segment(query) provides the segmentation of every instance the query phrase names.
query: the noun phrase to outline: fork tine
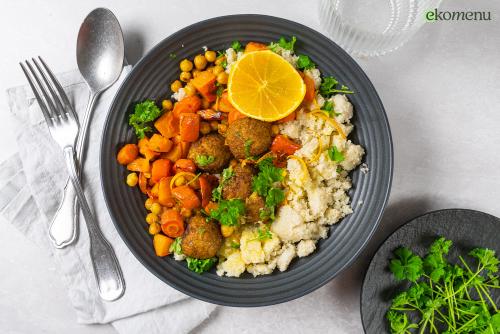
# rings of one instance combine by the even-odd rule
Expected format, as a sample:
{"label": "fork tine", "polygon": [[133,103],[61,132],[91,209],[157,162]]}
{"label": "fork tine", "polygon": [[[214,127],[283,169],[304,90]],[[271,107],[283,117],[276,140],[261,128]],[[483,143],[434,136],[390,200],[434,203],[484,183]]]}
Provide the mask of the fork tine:
{"label": "fork tine", "polygon": [[46,87],[47,87],[50,94],[52,98],[52,102],[54,103],[56,110],[56,111],[60,117],[61,115],[63,118],[67,118],[67,116],[64,108],[62,104],[61,99],[58,94],[56,94],[53,83],[47,77],[41,67],[38,63],[36,59],[32,58],[32,61],[42,78]]}
{"label": "fork tine", "polygon": [[[53,124],[52,118],[50,113],[44,101],[40,95],[38,91],[38,89],[25,66],[21,61],[19,64],[21,67],[35,96],[46,121],[46,123],[50,126],[54,125]],[[28,64],[27,60],[26,62],[25,60],[26,64]]]}
{"label": "fork tine", "polygon": [[71,116],[76,120],[77,120],[77,116],[73,108],[73,107],[68,98],[60,83],[46,64],[44,60],[39,56],[38,57],[38,58],[42,65],[45,70],[51,79],[60,96],[65,107],[65,109],[70,116]]}
{"label": "fork tine", "polygon": [[47,90],[41,81],[35,70],[29,61],[25,61],[26,65],[27,65],[30,72],[30,73],[35,80],[39,88],[39,94],[43,95],[44,99],[48,106],[48,111],[51,116],[54,123],[58,123],[60,121],[58,117],[57,109],[54,105],[52,100],[50,98],[46,91]]}

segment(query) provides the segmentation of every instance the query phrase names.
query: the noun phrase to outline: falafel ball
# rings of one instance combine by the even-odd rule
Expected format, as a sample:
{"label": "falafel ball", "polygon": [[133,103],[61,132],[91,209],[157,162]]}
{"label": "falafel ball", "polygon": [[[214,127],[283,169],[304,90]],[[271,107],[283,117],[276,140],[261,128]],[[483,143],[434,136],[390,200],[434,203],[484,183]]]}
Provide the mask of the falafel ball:
{"label": "falafel ball", "polygon": [[245,199],[251,195],[252,191],[252,178],[256,171],[252,166],[248,165],[238,164],[233,169],[233,176],[226,181],[224,183],[222,190],[222,197],[227,200],[237,198],[241,199]]}
{"label": "falafel ball", "polygon": [[198,259],[206,259],[214,257],[217,253],[222,243],[222,237],[219,226],[213,221],[208,221],[200,215],[196,215],[190,219],[185,233],[181,243],[182,252],[187,256]]}
{"label": "falafel ball", "polygon": [[225,144],[224,139],[221,135],[213,133],[201,137],[189,147],[188,158],[194,161],[197,167],[202,170],[207,172],[216,173],[222,171],[228,164],[231,158],[231,153],[229,149]]}
{"label": "falafel ball", "polygon": [[245,203],[246,209],[246,222],[250,223],[254,223],[260,221],[266,222],[269,218],[261,218],[261,213],[265,208],[265,203],[264,199],[255,192],[247,198]]}
{"label": "falafel ball", "polygon": [[247,158],[250,156],[258,156],[269,150],[272,141],[271,132],[271,123],[266,122],[250,118],[243,118],[235,121],[229,125],[226,134],[226,145],[228,145],[232,153],[236,158],[241,159]]}

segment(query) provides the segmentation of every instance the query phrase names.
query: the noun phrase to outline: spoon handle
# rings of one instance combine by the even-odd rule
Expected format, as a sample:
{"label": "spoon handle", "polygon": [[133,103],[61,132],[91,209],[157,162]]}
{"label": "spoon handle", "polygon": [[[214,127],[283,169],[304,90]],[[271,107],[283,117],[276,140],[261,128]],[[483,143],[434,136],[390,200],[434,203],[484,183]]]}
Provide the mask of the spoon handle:
{"label": "spoon handle", "polygon": [[[55,248],[63,248],[71,244],[77,239],[77,235],[79,223],[79,206],[76,197],[75,189],[68,178],[65,186],[62,201],[50,225],[49,232],[49,236]],[[77,169],[79,178],[81,182],[81,170],[83,170],[85,150],[85,144],[89,125],[94,106],[100,93],[91,92],[88,104],[84,114],[83,121],[80,125],[80,131],[76,141],[77,159],[80,165]]]}

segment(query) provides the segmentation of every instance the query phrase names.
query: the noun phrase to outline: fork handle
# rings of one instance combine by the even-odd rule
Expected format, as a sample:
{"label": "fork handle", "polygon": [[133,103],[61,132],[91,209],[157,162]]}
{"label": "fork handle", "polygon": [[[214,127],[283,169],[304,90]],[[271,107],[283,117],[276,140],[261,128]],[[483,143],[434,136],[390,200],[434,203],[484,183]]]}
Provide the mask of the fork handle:
{"label": "fork handle", "polygon": [[107,301],[112,301],[120,298],[123,294],[125,289],[125,285],[122,273],[115,254],[111,246],[102,233],[89,206],[79,180],[76,168],[76,162],[74,158],[74,151],[73,147],[69,146],[64,149],[64,155],[67,169],[83,214],[89,234],[91,259],[99,291],[101,298]]}

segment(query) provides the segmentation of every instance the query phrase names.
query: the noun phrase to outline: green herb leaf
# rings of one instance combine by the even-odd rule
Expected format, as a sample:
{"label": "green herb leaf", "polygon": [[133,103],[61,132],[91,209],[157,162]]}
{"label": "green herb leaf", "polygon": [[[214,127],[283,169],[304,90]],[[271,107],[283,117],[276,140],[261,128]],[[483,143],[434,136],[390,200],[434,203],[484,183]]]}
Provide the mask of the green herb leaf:
{"label": "green herb leaf", "polygon": [[198,165],[202,167],[206,166],[214,162],[215,160],[216,159],[212,156],[208,155],[199,155],[195,158],[197,165]]}
{"label": "green herb leaf", "polygon": [[172,254],[172,252],[178,255],[183,255],[181,246],[182,238],[183,237],[177,237],[171,245],[169,249]]}
{"label": "green herb leaf", "polygon": [[265,199],[266,206],[271,208],[276,206],[283,202],[285,198],[285,194],[283,190],[279,188],[271,187],[273,188],[270,188]]}
{"label": "green herb leaf", "polygon": [[396,258],[392,259],[390,263],[389,268],[394,275],[398,280],[408,280],[414,282],[421,276],[423,272],[422,263],[422,259],[418,256],[414,254],[407,248],[402,247],[395,250],[394,254]]}
{"label": "green herb leaf", "polygon": [[336,146],[333,146],[329,148],[327,152],[330,159],[338,163],[343,161],[345,160],[345,156],[343,154]]}
{"label": "green herb leaf", "polygon": [[320,86],[320,94],[324,97],[329,97],[335,93],[351,94],[353,93],[347,86],[343,85],[338,90],[337,86],[339,83],[337,79],[332,76],[327,76],[322,79],[322,82]]}
{"label": "green herb leaf", "polygon": [[170,53],[169,56],[170,59],[174,59],[178,56],[174,53]]}
{"label": "green herb leaf", "polygon": [[273,235],[268,226],[267,225],[263,228],[259,228],[258,231],[258,235],[256,239],[260,241],[263,241],[274,238],[273,237]]}
{"label": "green herb leaf", "polygon": [[320,109],[325,111],[328,113],[329,117],[333,117],[338,116],[341,114],[334,111],[334,104],[332,101],[328,100],[326,100],[322,108]]}
{"label": "green herb leaf", "polygon": [[162,112],[156,105],[154,101],[148,99],[144,101],[136,104],[134,109],[134,113],[129,116],[129,124],[133,127],[138,138],[140,139],[144,138],[147,132],[151,132],[152,128],[148,125],[160,116]]}
{"label": "green herb leaf", "polygon": [[235,52],[239,52],[243,50],[243,48],[240,42],[236,40],[232,42],[231,47],[231,48],[235,50]]}
{"label": "green herb leaf", "polygon": [[214,264],[218,261],[217,257],[206,259],[197,259],[189,257],[187,257],[186,260],[188,269],[196,273],[201,274],[211,269]]}
{"label": "green herb leaf", "polygon": [[244,202],[240,199],[231,199],[229,200],[220,200],[219,204],[217,208],[210,211],[210,217],[219,221],[221,225],[234,226],[238,225],[240,217],[245,214],[245,206]]}
{"label": "green herb leaf", "polygon": [[216,91],[216,95],[219,97],[221,97],[223,93],[225,88],[221,85],[219,85]]}
{"label": "green herb leaf", "polygon": [[225,59],[221,62],[221,66],[224,68],[227,68],[228,64],[227,63],[227,59]]}
{"label": "green herb leaf", "polygon": [[224,169],[222,173],[221,179],[220,179],[218,187],[213,190],[212,193],[212,197],[213,201],[217,202],[221,200],[222,198],[222,189],[224,185],[234,174],[232,167],[227,167],[229,168]]}
{"label": "green herb leaf", "polygon": [[270,43],[268,48],[274,52],[277,52],[277,48],[280,47],[286,50],[294,51],[294,47],[297,39],[296,38],[295,36],[292,36],[290,40],[288,42],[285,37],[280,37],[278,43]]}
{"label": "green herb leaf", "polygon": [[308,56],[304,55],[299,55],[298,57],[297,64],[297,68],[304,70],[309,69],[315,68],[316,66]]}
{"label": "green herb leaf", "polygon": [[234,249],[238,249],[240,248],[240,244],[234,241],[231,241],[230,247]]}

